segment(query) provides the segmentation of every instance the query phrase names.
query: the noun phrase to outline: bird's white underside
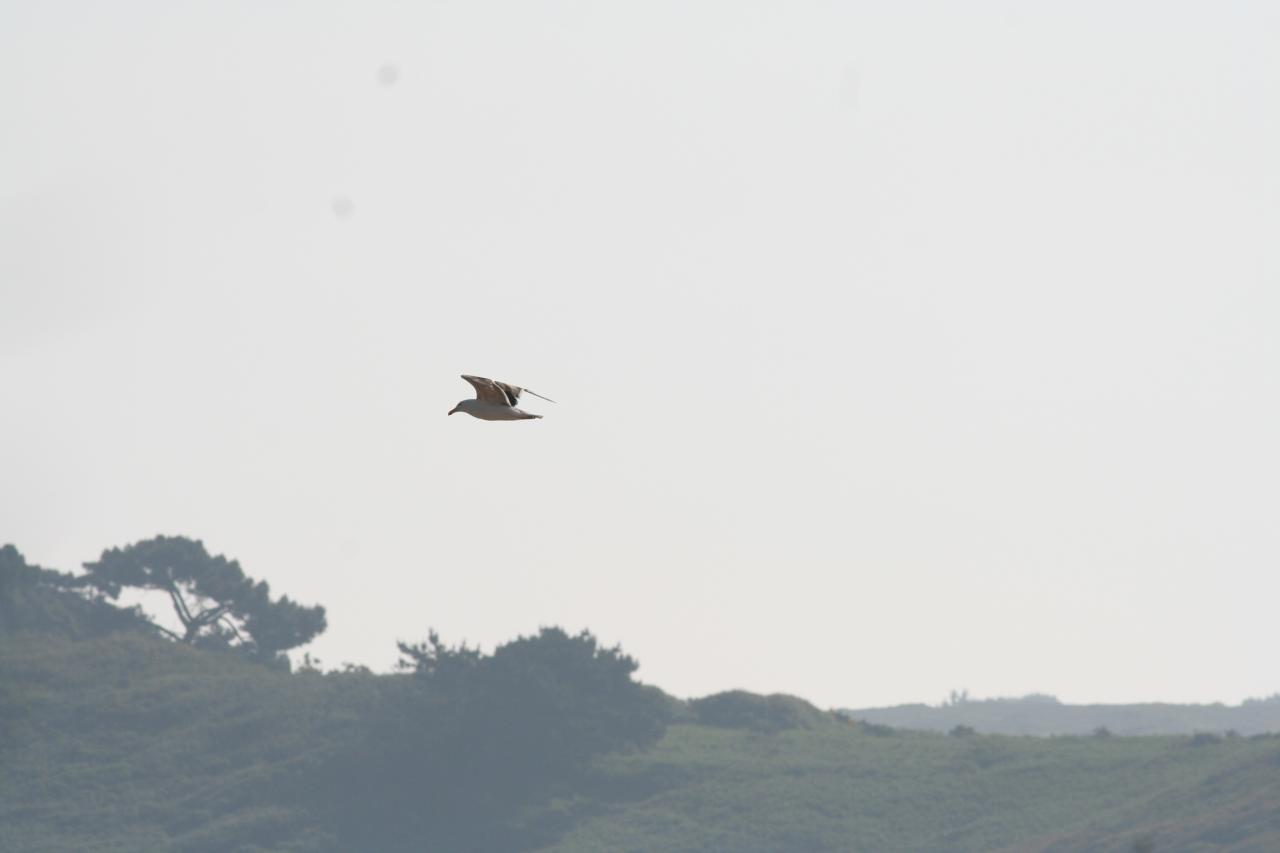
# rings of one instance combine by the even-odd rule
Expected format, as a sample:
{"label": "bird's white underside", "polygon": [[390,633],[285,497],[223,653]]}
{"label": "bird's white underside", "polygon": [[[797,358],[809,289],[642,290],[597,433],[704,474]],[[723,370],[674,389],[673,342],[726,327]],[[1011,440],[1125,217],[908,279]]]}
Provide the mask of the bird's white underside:
{"label": "bird's white underside", "polygon": [[518,408],[491,403],[476,399],[469,399],[458,402],[457,410],[463,412],[479,419],[494,421],[516,420],[541,418],[542,416],[526,412]]}

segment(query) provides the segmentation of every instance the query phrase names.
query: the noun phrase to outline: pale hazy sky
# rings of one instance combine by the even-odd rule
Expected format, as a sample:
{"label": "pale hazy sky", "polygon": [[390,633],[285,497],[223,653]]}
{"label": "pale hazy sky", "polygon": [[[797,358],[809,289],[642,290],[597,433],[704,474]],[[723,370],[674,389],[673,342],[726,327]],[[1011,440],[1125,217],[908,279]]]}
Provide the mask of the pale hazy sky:
{"label": "pale hazy sky", "polygon": [[[328,664],[392,665],[396,639],[421,640],[429,628],[488,647],[546,624],[589,629],[639,658],[642,678],[680,696],[738,687],[848,706],[939,700],[953,687],[988,696],[1050,691],[1069,701],[1230,700],[1280,691],[1280,385],[1280,6],[1271,2],[969,3],[850,2],[6,3],[0,4],[0,533],[40,564],[71,570],[109,547],[164,533],[192,535],[291,597],[328,607],[330,629],[310,649]],[[543,421],[490,424],[445,413],[470,391],[464,371],[524,384],[561,402],[529,404]]]}

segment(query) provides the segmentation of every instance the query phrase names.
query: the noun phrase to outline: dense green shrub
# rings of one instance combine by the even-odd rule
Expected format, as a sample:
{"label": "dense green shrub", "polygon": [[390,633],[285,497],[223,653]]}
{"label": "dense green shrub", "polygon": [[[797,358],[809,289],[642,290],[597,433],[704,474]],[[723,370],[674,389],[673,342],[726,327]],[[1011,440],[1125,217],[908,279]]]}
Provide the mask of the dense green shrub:
{"label": "dense green shrub", "polygon": [[590,633],[570,635],[558,628],[544,628],[539,634],[503,644],[490,656],[467,646],[448,647],[433,633],[425,644],[400,646],[410,675],[381,677],[377,702],[364,736],[328,768],[320,812],[332,817],[334,830],[343,845],[388,851],[517,849],[555,832],[562,822],[548,805],[553,798],[573,794],[592,758],[607,752],[647,746],[659,740],[670,716],[670,702],[664,693],[631,680],[637,664],[615,648],[602,648]]}
{"label": "dense green shrub", "polygon": [[81,580],[69,574],[28,564],[22,554],[12,545],[0,546],[0,632],[16,632],[23,631],[52,634],[74,639],[84,639],[101,636],[118,631],[131,631],[152,634],[156,631],[138,608],[120,608],[85,587]]}
{"label": "dense green shrub", "polygon": [[781,694],[763,696],[736,689],[690,701],[690,706],[697,723],[717,727],[747,729],[768,733],[797,728],[810,728],[820,723],[823,715],[813,705],[797,697]]}

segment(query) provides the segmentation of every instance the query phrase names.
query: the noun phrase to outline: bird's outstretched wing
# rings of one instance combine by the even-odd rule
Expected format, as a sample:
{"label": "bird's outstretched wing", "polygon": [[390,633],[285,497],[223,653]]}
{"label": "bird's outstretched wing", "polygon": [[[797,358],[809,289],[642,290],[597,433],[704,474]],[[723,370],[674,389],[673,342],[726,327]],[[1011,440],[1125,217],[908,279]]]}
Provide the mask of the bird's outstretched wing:
{"label": "bird's outstretched wing", "polygon": [[556,402],[533,391],[506,383],[471,375],[460,376],[475,388],[479,400],[499,405],[516,406],[522,393],[526,392],[550,402]]}
{"label": "bird's outstretched wing", "polygon": [[477,399],[492,404],[506,406],[514,406],[519,395],[509,395],[502,384],[488,378],[462,374],[462,378],[471,384],[476,392]]}

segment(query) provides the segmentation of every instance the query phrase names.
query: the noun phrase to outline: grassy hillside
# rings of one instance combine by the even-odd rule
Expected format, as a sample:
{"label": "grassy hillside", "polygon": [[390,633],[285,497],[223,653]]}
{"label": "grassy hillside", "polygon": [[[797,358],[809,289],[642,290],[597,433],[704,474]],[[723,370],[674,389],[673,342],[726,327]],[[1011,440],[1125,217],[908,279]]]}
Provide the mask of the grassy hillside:
{"label": "grassy hillside", "polygon": [[1087,735],[1102,727],[1117,735],[1158,735],[1232,731],[1244,735],[1280,732],[1280,696],[1264,700],[1253,700],[1238,706],[1153,703],[1121,705],[1068,705],[1041,698],[974,700],[943,706],[931,706],[920,704],[845,711],[852,718],[885,725],[920,730],[946,732],[959,725],[972,727],[980,732],[1019,735]]}
{"label": "grassy hillside", "polygon": [[[452,842],[435,850],[532,849],[571,851],[1129,850],[1148,834],[1158,850],[1280,850],[1280,738],[1024,738],[903,732],[842,721],[793,698],[737,694],[675,705],[680,716],[653,749],[597,759],[587,779],[529,818],[542,835],[525,834],[501,847]],[[339,839],[328,807],[386,784],[375,769],[334,775],[335,759],[359,745],[381,694],[407,677],[276,672],[223,653],[205,652],[143,636],[122,635],[77,642],[47,637],[0,635],[0,850],[14,853],[180,851],[380,851],[380,825],[355,838]],[[377,821],[399,820],[394,810]],[[398,788],[416,789],[411,777]]]}
{"label": "grassy hillside", "polygon": [[252,841],[272,849],[319,849],[326,840],[293,793],[357,723],[371,677],[290,675],[240,660],[138,635],[119,634],[108,638],[75,642],[42,636],[0,636],[0,850],[60,853],[73,850],[127,853],[168,850],[230,850]]}
{"label": "grassy hillside", "polygon": [[1146,738],[1022,738],[885,731],[831,721],[818,727],[770,734],[676,724],[654,751],[603,762],[599,790],[616,790],[615,799],[546,850],[565,853],[607,850],[659,851],[1046,850],[1132,850],[1135,842],[1149,835],[1157,850],[1231,849],[1265,851],[1280,849],[1280,739]]}

